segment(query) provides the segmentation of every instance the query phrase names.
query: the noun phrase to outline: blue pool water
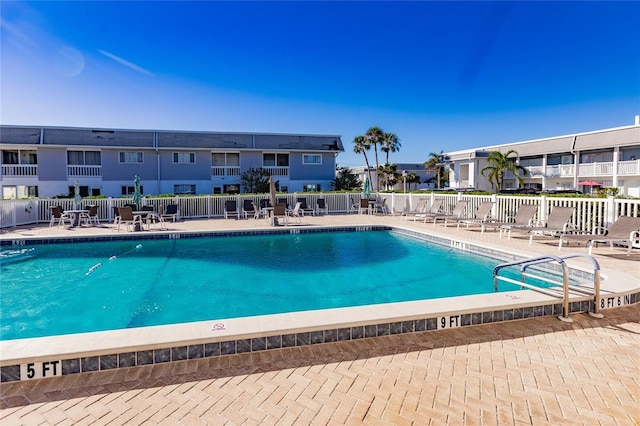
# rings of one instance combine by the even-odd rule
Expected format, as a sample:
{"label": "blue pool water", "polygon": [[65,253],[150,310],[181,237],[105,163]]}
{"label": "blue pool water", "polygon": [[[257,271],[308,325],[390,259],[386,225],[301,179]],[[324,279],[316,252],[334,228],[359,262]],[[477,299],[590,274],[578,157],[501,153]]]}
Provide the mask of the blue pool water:
{"label": "blue pool water", "polygon": [[[38,245],[0,256],[1,282],[0,339],[4,340],[248,316],[287,312],[436,298],[493,292],[492,268],[500,262],[389,232],[345,232],[160,240],[89,242],[66,244]],[[500,285],[503,291],[511,290],[505,285]]]}

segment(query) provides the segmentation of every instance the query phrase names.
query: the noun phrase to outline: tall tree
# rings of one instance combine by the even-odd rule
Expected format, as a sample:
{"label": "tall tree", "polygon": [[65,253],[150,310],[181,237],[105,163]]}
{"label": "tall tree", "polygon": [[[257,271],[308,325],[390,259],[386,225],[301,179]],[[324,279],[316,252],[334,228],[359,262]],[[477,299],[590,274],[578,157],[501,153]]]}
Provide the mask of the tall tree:
{"label": "tall tree", "polygon": [[389,153],[392,152],[394,153],[399,151],[401,145],[399,139],[396,134],[392,133],[384,133],[381,146],[381,150],[386,154],[385,164],[389,164]]}
{"label": "tall tree", "polygon": [[503,189],[504,177],[505,172],[510,171],[514,174],[518,181],[519,187],[523,187],[523,180],[519,172],[522,171],[525,177],[527,174],[527,170],[523,167],[508,158],[511,154],[519,155],[515,150],[509,150],[503,154],[499,151],[491,151],[487,158],[489,165],[480,170],[481,174],[487,178],[490,183],[496,187],[496,193]]}
{"label": "tall tree", "polygon": [[358,154],[362,154],[364,155],[367,171],[369,178],[369,182],[372,182],[372,178],[370,169],[370,165],[368,159],[367,152],[371,147],[369,140],[364,136],[356,136],[353,141],[354,145],[354,153]]}
{"label": "tall tree", "polygon": [[[373,147],[375,156],[375,162],[376,172],[379,168],[378,151],[378,145],[381,145],[384,139],[384,132],[380,127],[376,126],[371,126],[367,131],[364,136],[368,141],[369,146]],[[377,190],[378,182],[376,182],[376,188],[373,189]]]}
{"label": "tall tree", "polygon": [[436,177],[436,188],[440,188],[442,181],[441,176],[444,169],[444,165],[442,161],[443,150],[439,153],[430,153],[428,160],[424,164],[424,166],[428,172],[435,173]]}

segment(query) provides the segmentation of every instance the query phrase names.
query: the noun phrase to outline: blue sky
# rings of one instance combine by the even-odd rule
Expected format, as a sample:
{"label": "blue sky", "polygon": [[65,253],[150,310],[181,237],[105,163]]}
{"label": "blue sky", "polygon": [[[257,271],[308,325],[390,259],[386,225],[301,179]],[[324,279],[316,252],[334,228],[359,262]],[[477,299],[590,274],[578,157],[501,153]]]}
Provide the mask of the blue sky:
{"label": "blue sky", "polygon": [[640,2],[189,2],[55,2],[3,2],[0,11],[0,122],[8,124],[252,132],[273,132],[342,135],[346,152],[338,156],[339,165],[363,165],[363,156],[354,154],[352,140],[374,124],[398,135],[402,145],[400,152],[390,155],[391,162],[423,162],[431,153],[528,140],[633,124],[635,115],[640,114]]}

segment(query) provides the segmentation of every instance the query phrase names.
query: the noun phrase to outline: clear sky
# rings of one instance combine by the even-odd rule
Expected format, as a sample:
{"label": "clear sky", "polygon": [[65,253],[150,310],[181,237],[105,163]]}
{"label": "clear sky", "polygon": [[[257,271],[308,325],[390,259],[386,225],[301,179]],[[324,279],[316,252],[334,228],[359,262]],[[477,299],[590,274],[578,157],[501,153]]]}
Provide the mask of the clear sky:
{"label": "clear sky", "polygon": [[13,2],[1,0],[0,122],[10,124],[247,132],[274,132],[341,135],[346,152],[338,156],[339,165],[363,165],[363,156],[354,154],[352,140],[374,124],[399,135],[402,150],[390,156],[390,162],[424,162],[431,152],[448,151],[569,134],[633,124],[640,111],[640,2],[455,2],[255,2],[79,1]]}

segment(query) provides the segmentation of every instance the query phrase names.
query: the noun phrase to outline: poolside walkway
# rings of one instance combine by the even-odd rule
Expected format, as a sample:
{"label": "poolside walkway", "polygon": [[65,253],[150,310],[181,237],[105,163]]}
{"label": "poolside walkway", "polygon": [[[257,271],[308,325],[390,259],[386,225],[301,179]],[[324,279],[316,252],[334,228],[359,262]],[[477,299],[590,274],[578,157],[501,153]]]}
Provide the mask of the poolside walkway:
{"label": "poolside walkway", "polygon": [[[563,323],[553,316],[438,331],[398,335],[229,356],[68,376],[31,382],[0,384],[0,425],[26,424],[185,424],[331,424],[440,425],[485,424],[640,425],[640,304],[606,311],[603,320],[581,314],[573,315],[574,323]],[[318,225],[386,223],[418,228],[490,244],[499,244],[534,253],[556,254],[557,241],[550,239],[528,245],[528,239],[499,240],[497,233],[482,233],[375,216],[343,215],[305,218],[303,223]],[[640,278],[640,253],[635,249],[631,257],[625,256],[625,250],[602,247],[594,252],[603,269],[618,268]],[[108,226],[71,228],[25,227],[1,233],[0,238],[115,232]],[[264,227],[264,221],[210,219],[169,224],[170,230],[219,229]],[[582,247],[570,251],[587,252]]]}

